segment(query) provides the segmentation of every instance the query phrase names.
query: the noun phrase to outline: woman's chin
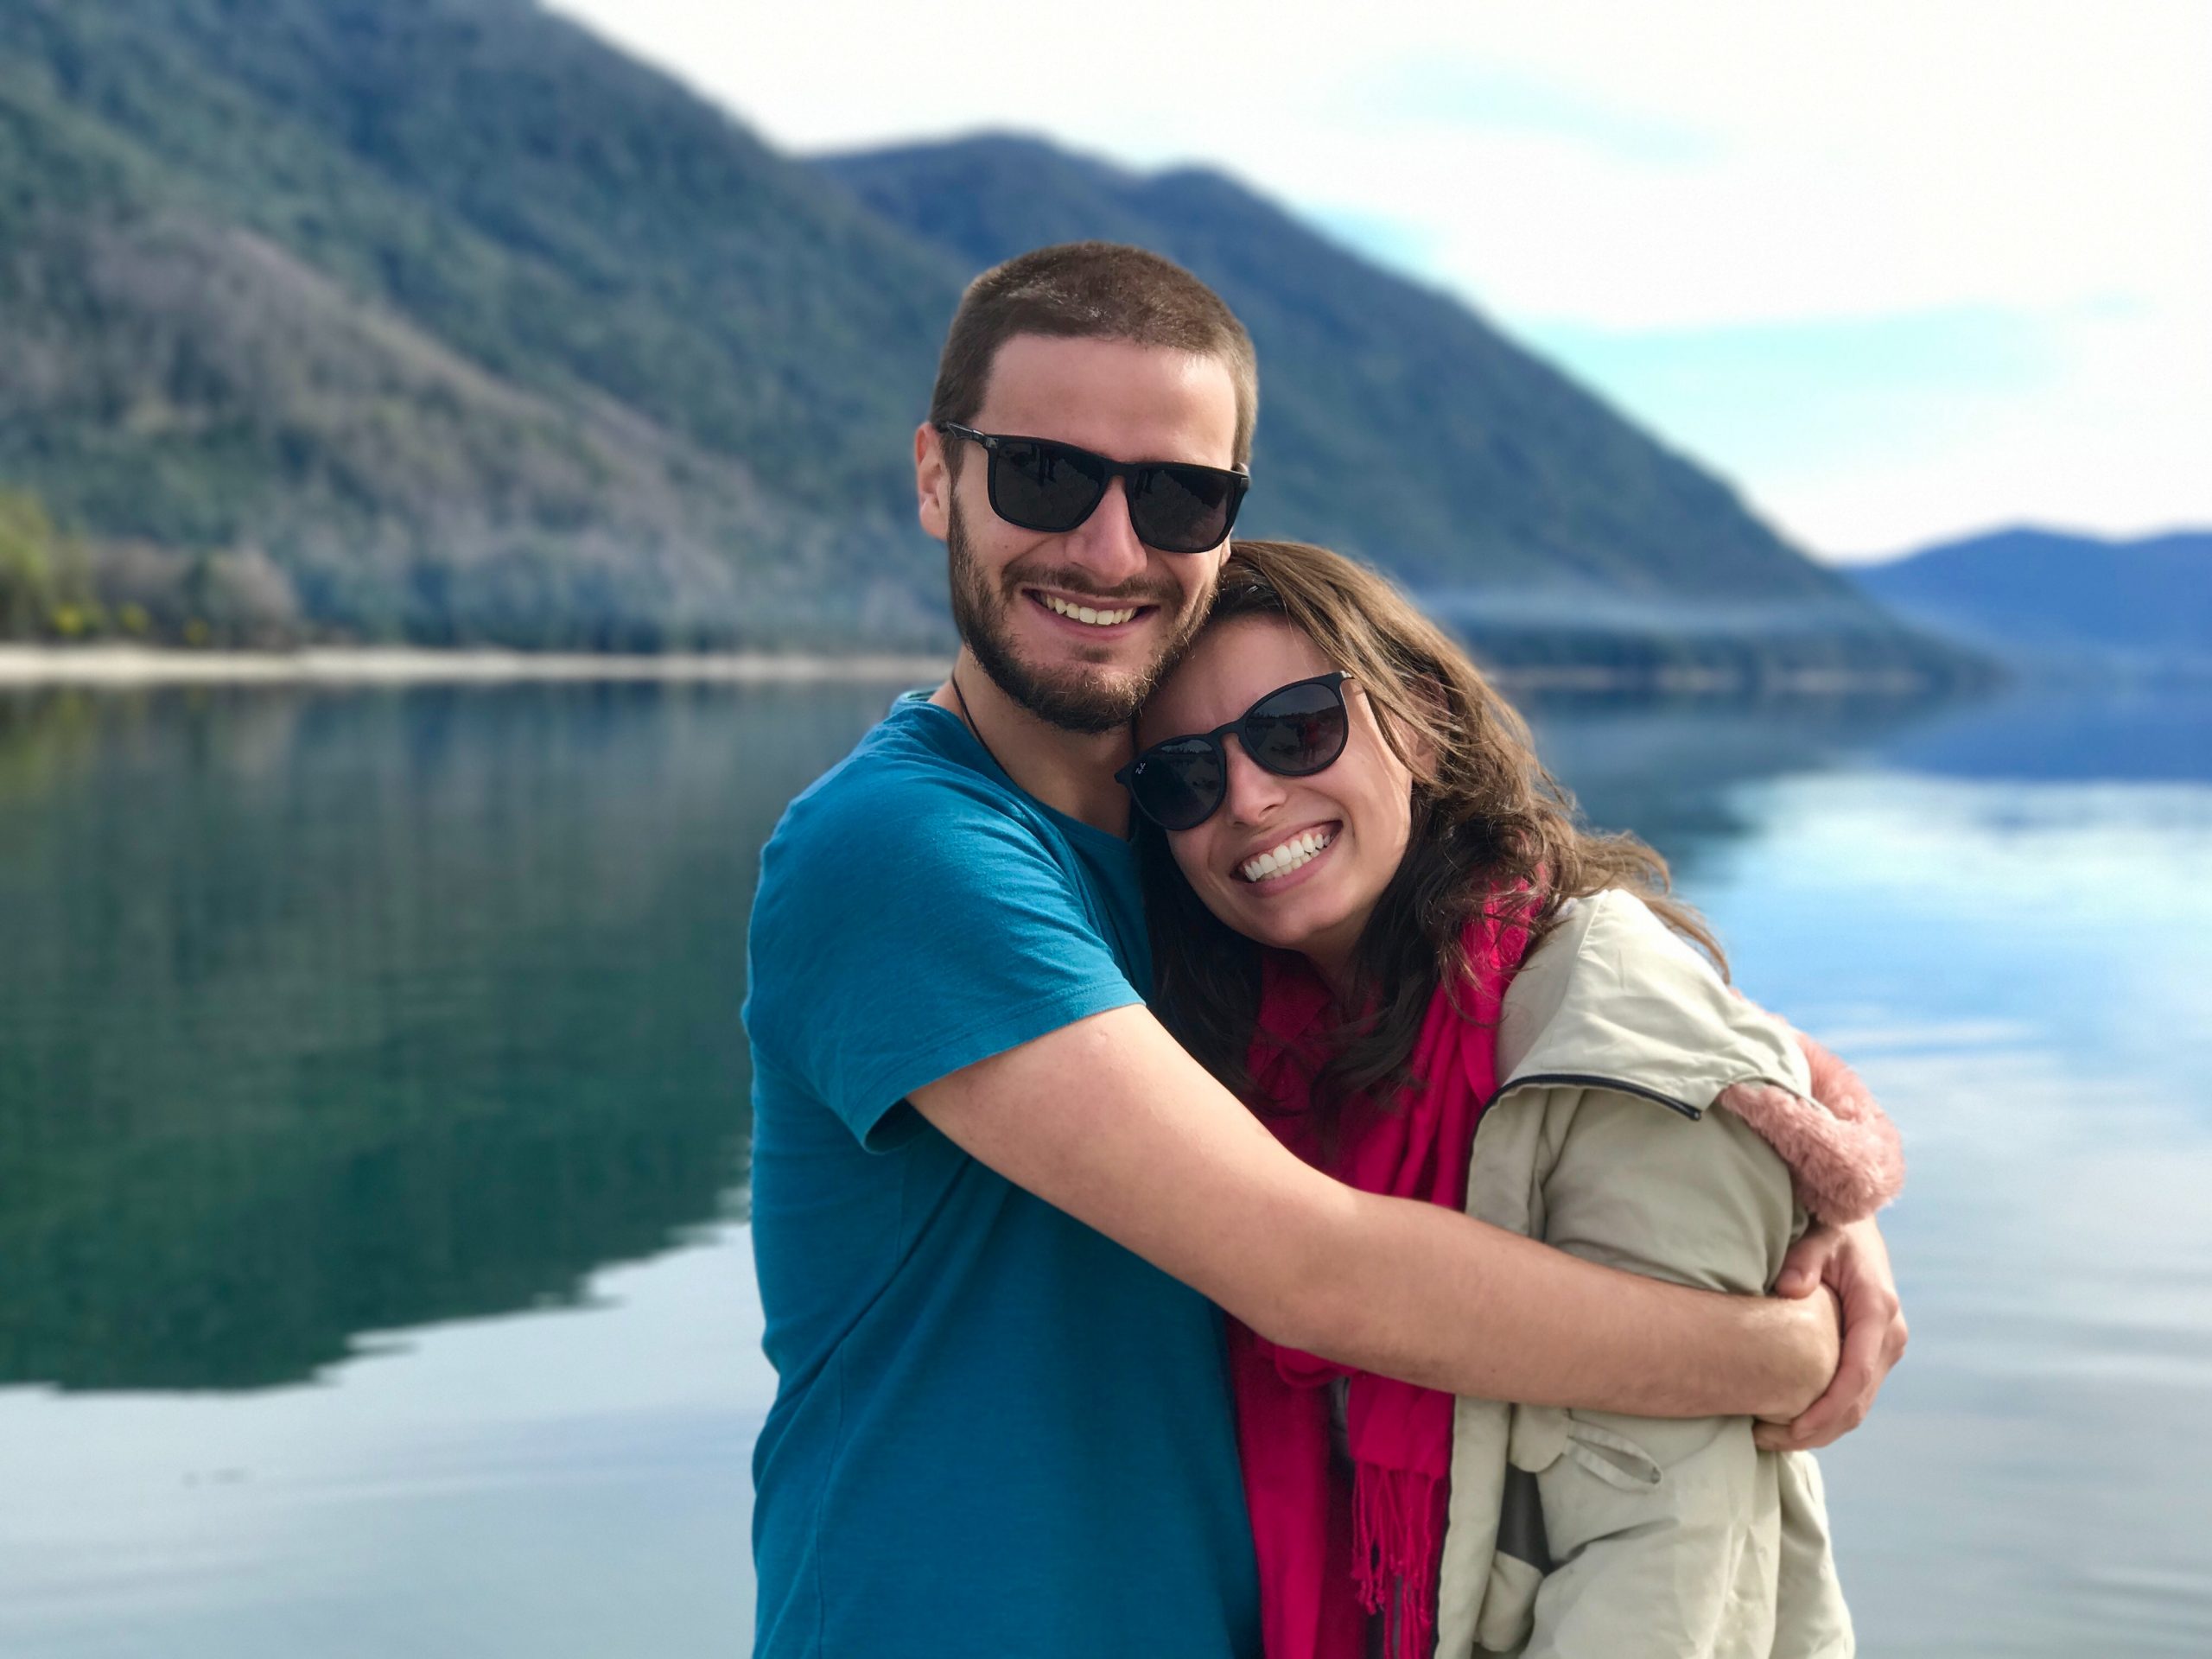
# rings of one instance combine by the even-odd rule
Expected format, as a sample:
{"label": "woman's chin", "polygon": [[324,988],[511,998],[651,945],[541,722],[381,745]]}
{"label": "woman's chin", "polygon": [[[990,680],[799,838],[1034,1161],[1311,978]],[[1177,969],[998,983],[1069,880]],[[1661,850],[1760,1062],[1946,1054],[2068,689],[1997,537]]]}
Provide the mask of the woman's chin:
{"label": "woman's chin", "polygon": [[1303,891],[1275,899],[1243,896],[1235,915],[1223,917],[1237,932],[1272,948],[1309,955],[1326,953],[1347,929],[1346,906],[1330,903],[1325,893]]}

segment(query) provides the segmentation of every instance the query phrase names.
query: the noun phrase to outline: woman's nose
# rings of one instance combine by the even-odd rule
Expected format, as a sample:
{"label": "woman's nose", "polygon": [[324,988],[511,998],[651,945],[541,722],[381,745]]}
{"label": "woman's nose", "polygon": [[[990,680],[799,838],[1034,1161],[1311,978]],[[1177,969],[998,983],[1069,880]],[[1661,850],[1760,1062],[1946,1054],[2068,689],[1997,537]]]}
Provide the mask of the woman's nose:
{"label": "woman's nose", "polygon": [[1225,739],[1223,745],[1226,759],[1226,790],[1224,804],[1233,820],[1247,823],[1257,823],[1285,798],[1282,780],[1252,761],[1234,736]]}

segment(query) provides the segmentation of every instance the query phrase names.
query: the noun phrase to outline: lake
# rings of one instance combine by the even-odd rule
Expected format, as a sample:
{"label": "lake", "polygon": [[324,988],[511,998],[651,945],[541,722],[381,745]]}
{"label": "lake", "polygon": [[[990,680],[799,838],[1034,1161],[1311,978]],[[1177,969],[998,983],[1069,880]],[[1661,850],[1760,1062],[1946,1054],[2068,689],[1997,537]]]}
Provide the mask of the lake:
{"label": "lake", "polygon": [[[771,1395],[747,1236],[743,935],[759,849],[785,802],[878,716],[887,686],[579,685],[0,691],[0,1653],[18,1659],[743,1654],[750,1645],[749,1447]],[[2011,696],[1973,707],[1538,704],[1543,750],[1598,823],[1646,834],[1719,928],[1745,987],[1854,1059],[1903,1128],[1911,1173],[1886,1220],[1914,1337],[1870,1425],[1824,1455],[1843,1578],[1870,1656],[2212,1652],[2212,1448],[2200,1430],[2212,1364],[2212,693]]]}

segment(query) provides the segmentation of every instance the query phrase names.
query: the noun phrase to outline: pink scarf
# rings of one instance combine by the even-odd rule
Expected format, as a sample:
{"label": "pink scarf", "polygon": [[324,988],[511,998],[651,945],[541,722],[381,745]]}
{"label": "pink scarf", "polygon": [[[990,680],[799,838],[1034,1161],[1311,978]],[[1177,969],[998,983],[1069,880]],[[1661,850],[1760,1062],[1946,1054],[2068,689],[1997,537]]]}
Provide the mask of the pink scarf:
{"label": "pink scarf", "polygon": [[[1244,1478],[1257,1554],[1267,1659],[1359,1659],[1366,1652],[1363,1614],[1387,1614],[1390,1659],[1421,1659],[1433,1642],[1452,1441],[1453,1397],[1279,1346],[1231,1320],[1229,1344]],[[1404,1089],[1389,1111],[1363,1099],[1347,1103],[1330,1173],[1361,1190],[1462,1208],[1475,1123],[1496,1087],[1496,1027],[1505,987],[1528,943],[1524,928],[1478,920],[1464,936],[1473,972],[1456,1008],[1445,988],[1433,996],[1411,1061],[1419,1086]],[[1328,991],[1300,957],[1269,952],[1249,1067],[1271,1109],[1264,1119],[1287,1147],[1317,1166],[1323,1163],[1308,1113],[1310,1082],[1324,1059],[1333,1014]],[[1349,1495],[1332,1477],[1329,1384],[1348,1376],[1347,1438],[1355,1471]]]}

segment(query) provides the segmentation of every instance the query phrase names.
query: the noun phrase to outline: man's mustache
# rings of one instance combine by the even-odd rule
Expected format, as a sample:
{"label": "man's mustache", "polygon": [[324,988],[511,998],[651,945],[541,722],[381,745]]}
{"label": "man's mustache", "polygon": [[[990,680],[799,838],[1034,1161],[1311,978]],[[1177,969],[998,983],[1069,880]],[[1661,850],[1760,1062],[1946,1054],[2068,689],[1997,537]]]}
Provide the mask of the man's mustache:
{"label": "man's mustache", "polygon": [[1141,603],[1173,610],[1180,601],[1180,594],[1171,587],[1139,581],[1110,588],[1099,587],[1077,569],[1065,567],[1046,569],[1017,566],[1007,571],[1001,580],[1009,598],[1023,587],[1045,588],[1068,595],[1103,601],[1112,607]]}

